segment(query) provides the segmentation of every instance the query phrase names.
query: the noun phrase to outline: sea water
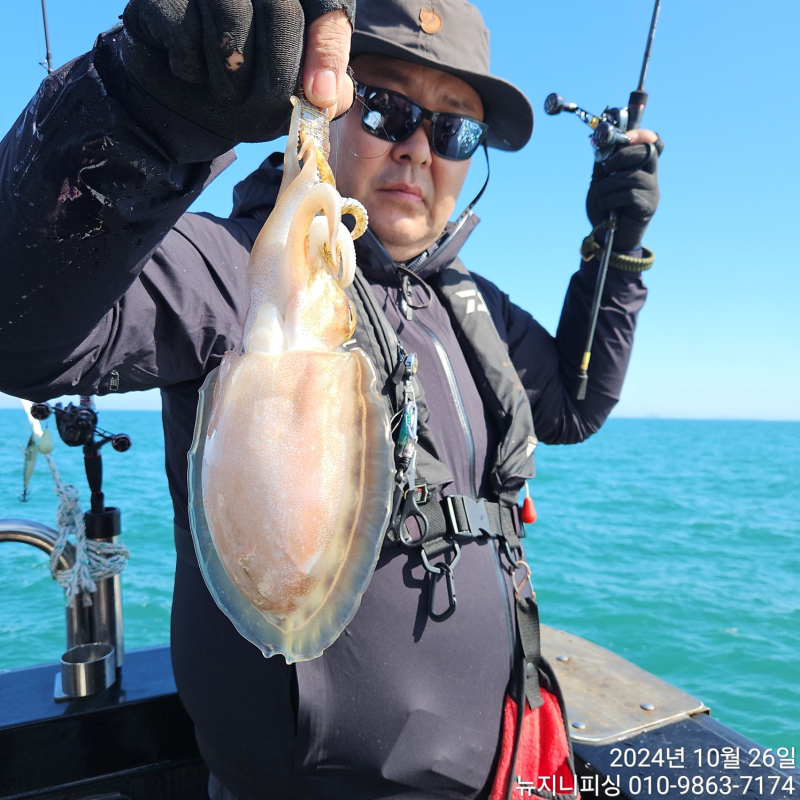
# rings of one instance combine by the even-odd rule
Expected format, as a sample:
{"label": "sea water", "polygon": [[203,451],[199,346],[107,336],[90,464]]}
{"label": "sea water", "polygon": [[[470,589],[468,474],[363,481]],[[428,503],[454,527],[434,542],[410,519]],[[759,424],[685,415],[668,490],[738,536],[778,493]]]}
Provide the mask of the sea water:
{"label": "sea water", "polygon": [[[568,447],[539,445],[536,478],[529,486],[540,518],[530,528],[526,544],[543,621],[601,644],[704,701],[717,718],[767,747],[795,747],[800,755],[800,423],[610,419],[600,432],[583,444]],[[108,431],[130,433],[134,447],[122,454],[103,448],[106,503],[122,508],[123,539],[133,553],[122,579],[127,649],[168,642],[174,558],[171,505],[164,470],[163,437],[159,412],[103,411],[99,423]],[[61,590],[50,578],[44,554],[26,545],[2,544],[0,556],[0,669],[57,660],[64,649],[65,625]],[[56,500],[46,462],[40,455],[27,504],[21,504],[24,447],[30,430],[22,411],[0,410],[0,517],[25,517],[55,527]],[[82,453],[57,441],[54,457],[64,480],[77,485],[88,507]]]}

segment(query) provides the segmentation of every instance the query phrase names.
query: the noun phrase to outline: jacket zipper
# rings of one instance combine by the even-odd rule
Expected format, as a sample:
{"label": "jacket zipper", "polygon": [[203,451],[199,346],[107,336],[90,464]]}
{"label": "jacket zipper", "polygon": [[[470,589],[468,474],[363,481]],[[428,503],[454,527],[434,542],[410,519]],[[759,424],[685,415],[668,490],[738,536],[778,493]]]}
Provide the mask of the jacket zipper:
{"label": "jacket zipper", "polygon": [[[401,289],[400,294],[406,308],[401,308],[407,319],[416,323],[431,337],[448,381],[465,438],[469,459],[471,488],[473,500],[478,498],[476,472],[474,440],[463,400],[449,356],[440,338],[412,312],[409,303],[412,299],[410,285],[407,293]],[[515,631],[510,606],[509,590],[503,573],[502,562],[499,552],[494,542],[490,541],[491,556],[501,595],[501,603],[504,612],[509,653],[509,670],[513,672],[515,649]],[[426,251],[408,267],[416,272],[427,256]]]}
{"label": "jacket zipper", "polygon": [[[453,396],[466,441],[470,468],[470,478],[473,495],[473,499],[477,499],[478,495],[476,481],[475,452],[473,436],[464,405],[451,362],[442,342],[438,336],[415,315],[414,320],[431,338],[443,367]],[[503,573],[501,559],[494,542],[490,541],[489,546],[501,594],[503,611],[506,621],[506,627],[509,651],[509,669],[513,669],[514,649],[514,630],[510,607],[508,588]]]}
{"label": "jacket zipper", "polygon": [[478,495],[476,478],[475,449],[473,436],[462,397],[451,362],[444,346],[437,334],[415,316],[414,321],[431,337],[443,368],[453,397],[459,419],[464,435],[468,454],[470,477],[470,488],[472,499],[477,499]]}

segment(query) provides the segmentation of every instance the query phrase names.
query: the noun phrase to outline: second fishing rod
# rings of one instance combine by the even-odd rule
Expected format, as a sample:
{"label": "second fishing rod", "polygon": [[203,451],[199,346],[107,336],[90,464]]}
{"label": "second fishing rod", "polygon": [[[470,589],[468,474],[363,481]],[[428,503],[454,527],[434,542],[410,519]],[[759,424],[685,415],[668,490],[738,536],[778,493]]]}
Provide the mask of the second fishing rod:
{"label": "second fishing rod", "polygon": [[[574,114],[592,129],[590,140],[595,152],[595,160],[601,164],[617,152],[619,148],[632,142],[627,132],[640,129],[649,94],[643,91],[660,9],[661,0],[656,0],[653,12],[643,61],[637,88],[630,93],[628,106],[623,108],[607,108],[599,115],[595,115],[553,93],[546,98],[544,108],[547,115],[556,115],[562,112],[569,112]],[[605,233],[585,344],[574,395],[576,400],[585,400],[588,383],[588,370],[603,292],[610,263],[618,220],[617,212],[612,210],[602,227]],[[628,259],[631,263],[640,261],[632,271],[648,268],[652,263],[654,256],[647,251],[644,259]],[[616,256],[617,262],[625,268],[625,256]],[[590,251],[587,257],[594,257],[595,253]],[[586,254],[583,247],[582,253],[586,259]],[[588,237],[594,243],[593,237]]]}

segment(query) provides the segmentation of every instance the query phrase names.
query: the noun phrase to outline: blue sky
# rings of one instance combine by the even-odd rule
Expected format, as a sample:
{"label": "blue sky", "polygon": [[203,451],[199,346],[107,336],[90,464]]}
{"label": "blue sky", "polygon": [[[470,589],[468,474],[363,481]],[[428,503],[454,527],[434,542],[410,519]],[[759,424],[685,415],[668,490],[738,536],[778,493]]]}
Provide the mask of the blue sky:
{"label": "blue sky", "polygon": [[[651,94],[644,125],[658,131],[667,144],[661,165],[662,204],[644,241],[658,256],[646,280],[651,294],[641,316],[633,357],[617,415],[702,418],[800,419],[800,378],[794,362],[800,331],[800,278],[796,238],[800,176],[794,136],[800,124],[796,32],[800,27],[800,3],[779,0],[756,5],[737,0],[722,3],[664,0],[646,87]],[[569,277],[577,266],[579,244],[589,229],[583,206],[593,162],[585,128],[573,117],[547,118],[541,110],[544,97],[553,90],[594,112],[625,102],[638,77],[652,6],[650,0],[620,0],[612,5],[588,2],[554,3],[478,1],[492,36],[492,71],[516,83],[529,95],[537,115],[533,141],[519,154],[492,153],[492,181],[477,210],[483,221],[461,254],[469,267],[493,279],[552,332],[555,328]],[[44,43],[39,2],[4,3],[0,16],[5,31],[13,31],[15,47],[1,51],[0,128],[7,131],[43,78]],[[125,4],[119,0],[48,0],[52,53],[57,66],[89,49],[97,32],[114,25]],[[228,215],[232,187],[272,151],[268,144],[241,147],[238,160],[199,200],[194,209]],[[112,398],[115,407],[156,407],[159,396],[149,393]],[[475,191],[483,176],[483,164],[477,158],[465,194]],[[0,395],[0,406],[16,402]]]}

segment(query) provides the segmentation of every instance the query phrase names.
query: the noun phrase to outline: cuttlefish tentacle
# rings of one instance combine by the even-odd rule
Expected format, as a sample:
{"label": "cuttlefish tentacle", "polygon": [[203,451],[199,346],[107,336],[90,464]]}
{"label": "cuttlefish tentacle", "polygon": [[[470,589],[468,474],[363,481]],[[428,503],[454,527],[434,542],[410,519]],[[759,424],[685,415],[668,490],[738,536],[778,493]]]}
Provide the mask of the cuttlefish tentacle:
{"label": "cuttlefish tentacle", "polygon": [[359,238],[366,231],[368,224],[368,217],[366,209],[360,202],[352,198],[345,198],[342,203],[341,215],[350,214],[355,218],[356,223],[354,229],[350,234],[353,241]]}
{"label": "cuttlefish tentacle", "polygon": [[[351,337],[355,327],[355,320],[349,301],[336,277],[341,240],[347,241],[350,235],[341,224],[339,211],[341,199],[336,190],[326,184],[317,184],[310,189],[298,206],[288,237],[286,255],[288,276],[285,327],[288,350],[335,350]],[[347,250],[346,260],[350,263],[350,254]],[[316,216],[319,211],[325,216]]]}
{"label": "cuttlefish tentacle", "polygon": [[[339,252],[340,258],[340,270],[338,273],[337,278],[343,289],[351,284],[355,276],[356,258],[354,245],[351,236],[344,234],[345,226],[340,222]],[[344,227],[344,231],[340,230]]]}
{"label": "cuttlefish tentacle", "polygon": [[[195,435],[189,458],[190,518],[201,569],[212,596],[242,634],[268,655],[282,653],[288,662],[315,658],[334,641],[354,615],[374,570],[390,511],[394,469],[388,410],[376,385],[375,368],[361,350],[344,350],[355,329],[355,313],[344,290],[353,280],[356,264],[353,240],[367,228],[366,210],[356,201],[341,198],[316,140],[304,130],[297,101],[295,105],[284,163],[284,176],[276,206],[253,245],[248,271],[251,303],[244,326],[245,355],[225,354],[216,380],[212,372],[201,391]],[[357,222],[352,235],[341,221],[343,213],[352,213]]]}
{"label": "cuttlefish tentacle", "polygon": [[[336,184],[333,173],[329,165],[320,149],[315,147],[313,158],[317,168],[320,181],[335,188]],[[308,141],[313,141],[310,136],[304,132],[301,127],[299,134],[301,143],[305,144]]]}
{"label": "cuttlefish tentacle", "polygon": [[[244,327],[245,350],[258,349],[247,346],[250,331],[258,316],[262,305],[267,302],[275,306],[281,318],[285,318],[285,299],[287,294],[286,273],[283,264],[289,231],[297,207],[301,200],[315,184],[316,173],[313,161],[309,159],[301,171],[297,166],[297,177],[287,185],[285,173],[282,187],[283,197],[279,199],[253,245],[248,266],[248,282],[250,286],[250,305]],[[300,152],[308,152],[314,145],[309,141]]]}

